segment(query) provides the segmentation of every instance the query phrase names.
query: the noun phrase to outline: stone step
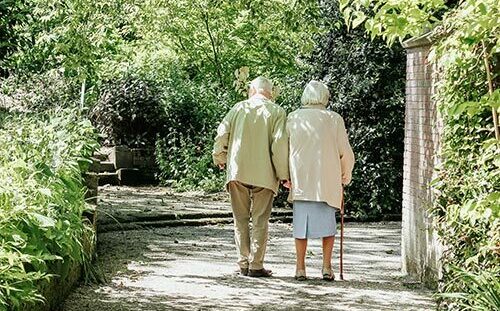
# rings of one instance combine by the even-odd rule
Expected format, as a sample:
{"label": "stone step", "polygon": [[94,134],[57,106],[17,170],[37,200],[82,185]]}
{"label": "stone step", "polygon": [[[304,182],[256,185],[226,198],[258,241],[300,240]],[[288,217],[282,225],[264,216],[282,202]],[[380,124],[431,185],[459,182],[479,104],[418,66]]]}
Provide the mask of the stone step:
{"label": "stone step", "polygon": [[142,177],[141,172],[139,169],[135,168],[121,168],[117,170],[118,177],[120,184],[120,185],[135,186],[141,184]]}
{"label": "stone step", "polygon": [[93,157],[97,159],[102,162],[103,161],[109,161],[109,156],[108,154],[102,153],[98,151],[94,153]]}
{"label": "stone step", "polygon": [[89,166],[87,170],[89,172],[95,173],[99,173],[101,168],[101,160],[97,158],[93,157],[90,158],[90,159],[92,162]]}
{"label": "stone step", "polygon": [[99,185],[101,186],[109,184],[110,185],[120,185],[120,181],[117,172],[103,172],[105,173],[100,173],[98,174],[99,178]]}
{"label": "stone step", "polygon": [[113,162],[106,161],[102,161],[100,164],[100,172],[115,172],[116,170],[115,166]]}

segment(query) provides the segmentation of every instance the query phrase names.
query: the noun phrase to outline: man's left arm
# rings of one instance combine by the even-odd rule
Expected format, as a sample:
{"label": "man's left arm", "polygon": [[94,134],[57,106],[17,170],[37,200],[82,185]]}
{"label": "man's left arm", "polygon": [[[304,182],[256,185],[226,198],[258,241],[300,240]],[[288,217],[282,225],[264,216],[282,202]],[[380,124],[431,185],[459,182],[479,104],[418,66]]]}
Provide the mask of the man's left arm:
{"label": "man's left arm", "polygon": [[289,180],[289,172],[288,157],[289,153],[288,146],[288,136],[286,130],[286,114],[284,110],[281,110],[273,126],[272,140],[271,145],[272,160],[276,173],[278,180]]}

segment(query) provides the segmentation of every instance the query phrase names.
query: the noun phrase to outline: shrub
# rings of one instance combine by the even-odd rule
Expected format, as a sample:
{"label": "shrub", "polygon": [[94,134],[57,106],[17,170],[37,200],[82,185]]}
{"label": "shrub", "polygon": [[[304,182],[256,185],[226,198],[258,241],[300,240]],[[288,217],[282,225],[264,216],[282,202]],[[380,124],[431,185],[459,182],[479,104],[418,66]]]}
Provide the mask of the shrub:
{"label": "shrub", "polygon": [[100,94],[98,99],[90,114],[91,119],[96,127],[104,136],[103,145],[125,145],[131,147],[135,147],[154,146],[156,137],[158,133],[163,133],[165,128],[166,117],[161,105],[161,91],[154,82],[130,75],[126,75],[115,80],[111,80],[104,82],[100,89]]}
{"label": "shrub", "polygon": [[89,121],[79,117],[76,111],[68,111],[45,118],[40,116],[7,118],[1,127],[0,138],[0,181],[0,265],[0,310],[15,310],[24,305],[43,300],[37,290],[37,284],[42,280],[52,279],[50,268],[53,263],[58,262],[76,261],[83,264],[90,257],[82,251],[82,238],[85,232],[92,234],[92,227],[84,224],[82,214],[86,207],[81,172],[88,164],[88,159],[97,146],[94,130]]}
{"label": "shrub", "polygon": [[47,71],[47,72],[25,76],[10,76],[9,78],[0,80],[0,106],[16,111],[41,112],[57,108],[64,108],[73,107],[79,104],[79,96],[80,86],[73,81],[63,76],[62,72],[56,70]]}
{"label": "shrub", "polygon": [[166,134],[160,136],[156,144],[156,156],[159,169],[159,181],[165,184],[172,180],[176,181],[174,185],[182,190],[200,188],[209,191],[221,190],[223,183],[223,173],[213,166],[211,153],[215,134],[215,130],[228,108],[228,94],[217,94],[217,90],[208,84],[204,85],[199,83],[192,82],[180,76],[173,74],[164,88],[163,104],[167,118],[165,124]]}
{"label": "shrub", "polygon": [[[440,156],[443,161],[438,168],[438,176],[433,185],[438,193],[432,209],[439,237],[445,248],[442,258],[443,266],[443,279],[440,285],[440,290],[446,299],[441,304],[448,309],[494,310],[500,308],[500,302],[490,295],[491,291],[499,292],[498,283],[487,281],[500,276],[500,253],[498,248],[500,244],[500,149],[498,141],[494,136],[492,107],[498,107],[499,90],[487,95],[488,90],[477,82],[486,77],[483,56],[479,54],[481,50],[476,48],[473,53],[457,44],[454,37],[460,31],[441,42],[434,50],[439,57],[435,61],[441,77],[436,86],[437,92],[436,97],[443,121]],[[498,66],[498,58],[492,57],[492,67]],[[494,300],[496,305],[492,308]]]}

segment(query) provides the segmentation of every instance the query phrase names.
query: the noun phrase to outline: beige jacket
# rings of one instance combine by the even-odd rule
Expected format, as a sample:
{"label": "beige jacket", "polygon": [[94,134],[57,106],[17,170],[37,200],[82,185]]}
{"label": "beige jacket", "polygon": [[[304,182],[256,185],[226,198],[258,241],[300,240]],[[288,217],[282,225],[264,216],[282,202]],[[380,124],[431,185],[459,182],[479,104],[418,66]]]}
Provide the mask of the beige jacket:
{"label": "beige jacket", "polygon": [[213,160],[215,165],[226,164],[227,168],[226,186],[230,181],[237,181],[247,184],[266,188],[272,190],[276,195],[279,185],[279,181],[289,179],[288,162],[288,147],[286,133],[286,115],[285,110],[261,95],[256,95],[250,99],[237,103],[228,113],[218,127],[213,152]]}
{"label": "beige jacket", "polygon": [[339,114],[328,110],[322,105],[305,106],[293,112],[289,115],[287,123],[287,131],[289,138],[289,162],[292,187],[288,201],[299,200],[324,202],[333,207],[340,208],[341,200],[342,184],[350,184],[354,162],[354,155],[349,143],[343,119]]}

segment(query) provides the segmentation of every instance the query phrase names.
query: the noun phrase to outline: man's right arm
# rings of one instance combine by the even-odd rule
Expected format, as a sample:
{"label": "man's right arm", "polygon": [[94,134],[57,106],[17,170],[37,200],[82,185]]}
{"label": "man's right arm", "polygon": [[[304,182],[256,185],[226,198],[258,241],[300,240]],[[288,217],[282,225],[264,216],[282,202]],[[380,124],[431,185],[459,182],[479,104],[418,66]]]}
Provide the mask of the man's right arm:
{"label": "man's right arm", "polygon": [[233,110],[230,110],[219,125],[217,129],[217,133],[212,154],[214,164],[222,168],[224,167],[227,161],[227,153],[229,141],[230,132],[232,115],[233,115]]}

